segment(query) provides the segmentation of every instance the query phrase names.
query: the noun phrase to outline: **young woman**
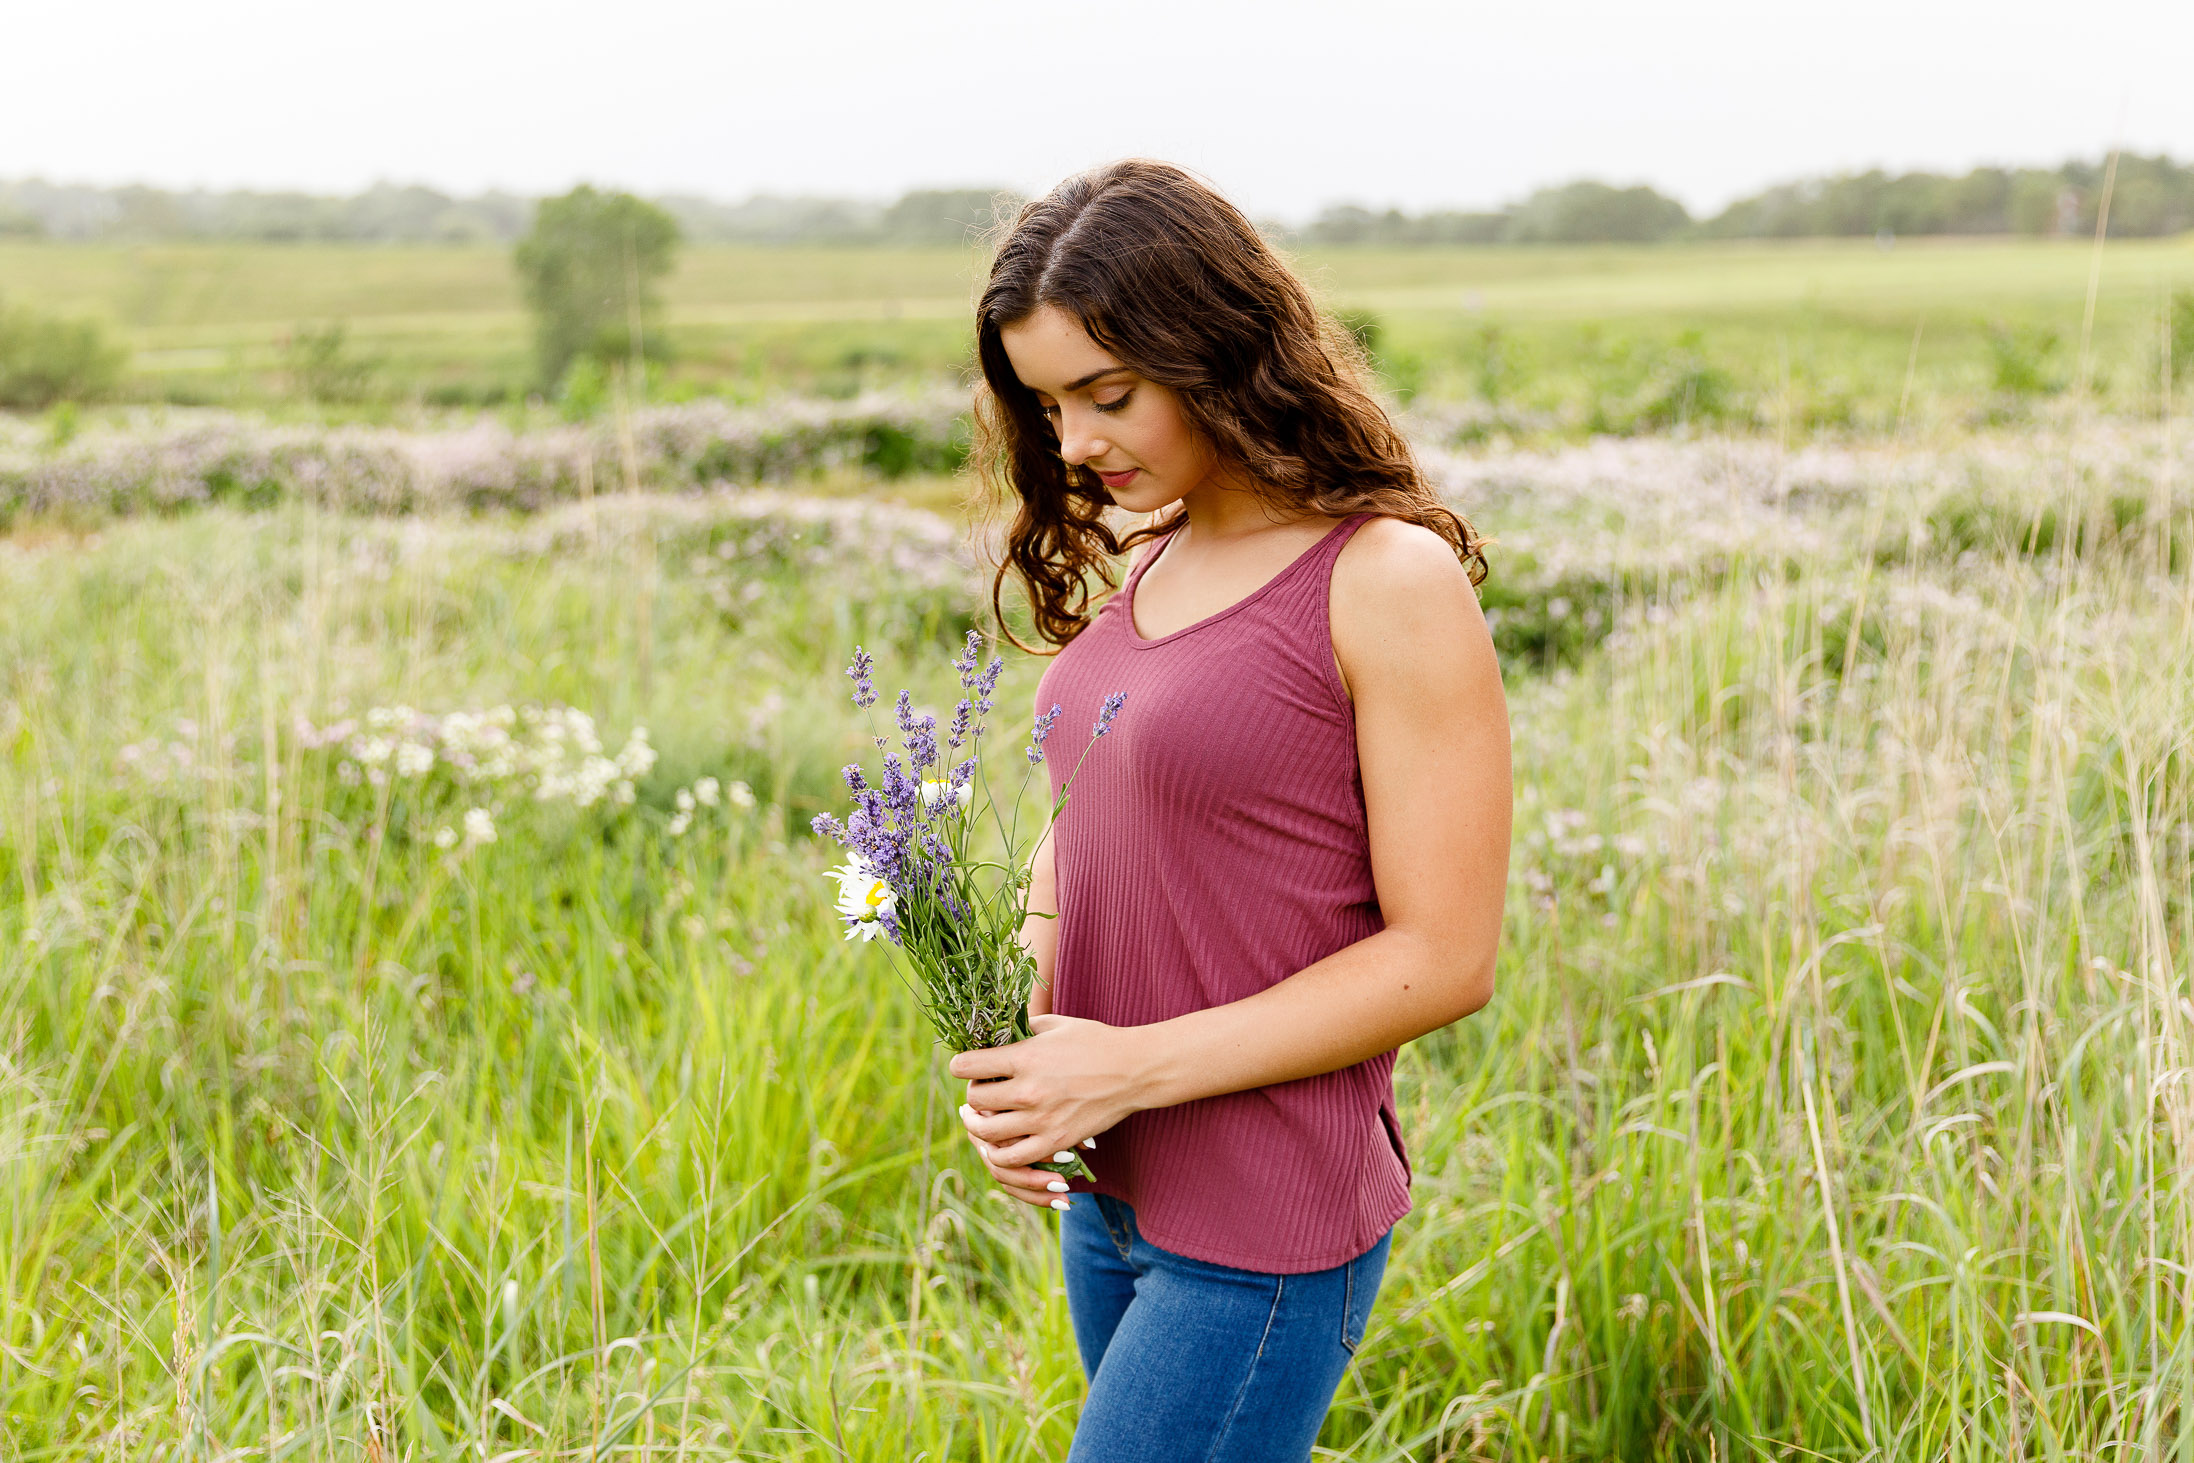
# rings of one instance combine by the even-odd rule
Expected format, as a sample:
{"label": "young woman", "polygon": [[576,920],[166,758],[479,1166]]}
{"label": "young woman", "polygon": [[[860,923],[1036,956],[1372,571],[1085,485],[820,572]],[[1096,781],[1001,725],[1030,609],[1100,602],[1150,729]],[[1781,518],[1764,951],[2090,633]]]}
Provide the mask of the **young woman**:
{"label": "young woman", "polygon": [[[1078,1463],[1306,1459],[1369,1315],[1410,1180],[1389,1077],[1396,1046],[1478,1010],[1491,996],[1510,838],[1509,740],[1500,677],[1473,585],[1484,566],[1473,530],[1438,501],[1365,384],[1358,354],[1236,208],[1179,168],[1131,160],[1078,176],[1024,209],[1003,239],[979,307],[980,427],[992,470],[1019,499],[1005,563],[1027,586],[1038,635],[1060,648],[1041,681],[1038,708],[1063,707],[1063,740],[1076,744],[1114,692],[1125,705],[1080,766],[1069,802],[1035,854],[1027,942],[1041,970],[1030,1040],[952,1059],[970,1089],[961,1115],[993,1178],[1015,1199],[1060,1210],[1067,1297],[1090,1389],[1070,1457]],[[1091,615],[1085,585],[1135,545],[1147,544],[1119,591]],[[1071,1185],[1032,1165],[1081,1146],[1096,1180]],[[1116,538],[1108,508],[1156,518]],[[1049,759],[1055,794],[1074,756]]]}

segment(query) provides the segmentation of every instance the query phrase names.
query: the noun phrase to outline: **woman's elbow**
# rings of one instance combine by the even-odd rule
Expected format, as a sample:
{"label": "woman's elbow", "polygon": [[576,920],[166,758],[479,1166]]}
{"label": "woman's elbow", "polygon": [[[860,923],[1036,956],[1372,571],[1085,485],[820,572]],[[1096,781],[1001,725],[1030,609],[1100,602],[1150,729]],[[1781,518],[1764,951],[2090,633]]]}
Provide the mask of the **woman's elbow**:
{"label": "woman's elbow", "polygon": [[1489,954],[1482,958],[1454,959],[1450,965],[1443,985],[1445,994],[1443,1026],[1475,1014],[1490,1002],[1495,992],[1495,960]]}
{"label": "woman's elbow", "polygon": [[1457,983],[1457,1007],[1455,1019],[1459,1020],[1474,1014],[1489,1004],[1495,994],[1496,978],[1495,961],[1490,958],[1474,963],[1463,971]]}

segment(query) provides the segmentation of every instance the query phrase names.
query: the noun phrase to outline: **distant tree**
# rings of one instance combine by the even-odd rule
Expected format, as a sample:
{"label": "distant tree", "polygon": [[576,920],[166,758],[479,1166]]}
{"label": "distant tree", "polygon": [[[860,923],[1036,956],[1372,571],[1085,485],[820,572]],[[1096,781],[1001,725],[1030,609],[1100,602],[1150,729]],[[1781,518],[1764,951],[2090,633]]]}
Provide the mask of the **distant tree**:
{"label": "distant tree", "polygon": [[[1735,202],[1700,228],[1713,237],[1817,237],[1867,235],[1885,230],[1900,234],[2091,234],[2096,226],[2107,162],[2073,161],[2053,170],[1979,168],[1959,178],[1920,173],[1894,175],[1876,170],[1780,185]],[[2111,235],[2164,236],[2194,228],[2194,169],[2163,157],[2120,156],[2112,197]]]}
{"label": "distant tree", "polygon": [[1945,223],[1946,232],[1967,235],[2003,234],[2010,231],[2010,204],[2013,187],[2013,175],[2000,168],[1982,167],[1960,179],[1948,180],[1943,187],[1947,203]]}
{"label": "distant tree", "polygon": [[2056,174],[2028,168],[2019,172],[2013,181],[2008,206],[2010,231],[2027,235],[2043,235],[2055,231],[2060,211],[2060,200],[2066,186]]}
{"label": "distant tree", "polygon": [[660,207],[628,194],[602,191],[583,185],[560,197],[542,201],[530,231],[514,250],[514,262],[535,317],[537,361],[544,387],[555,387],[576,358],[587,355],[604,362],[628,358],[637,348],[660,355],[660,332],[650,329],[659,310],[653,287],[671,268],[680,231],[674,219]]}
{"label": "distant tree", "polygon": [[173,194],[140,185],[128,185],[114,191],[111,196],[117,215],[110,231],[124,236],[149,239],[187,236],[191,232],[184,214]]}
{"label": "distant tree", "polygon": [[127,354],[108,340],[96,322],[49,318],[24,307],[10,307],[0,301],[0,407],[37,410],[61,401],[91,401],[113,390]]}
{"label": "distant tree", "polygon": [[[2166,237],[2194,229],[2194,167],[2175,166],[2167,156],[2150,157],[2128,154],[2121,157],[2113,191],[2109,229],[2112,235]],[[2086,228],[2093,228],[2093,208],[2086,210]]]}
{"label": "distant tree", "polygon": [[1380,221],[1377,215],[1362,206],[1353,204],[1340,204],[1327,207],[1310,224],[1305,231],[1306,242],[1319,245],[1350,246],[1380,242],[1377,236]]}
{"label": "distant tree", "polygon": [[1341,204],[1324,209],[1303,231],[1303,242],[1316,246],[1368,245],[1390,247],[1495,243],[1503,238],[1509,223],[1508,214],[1437,211],[1411,216],[1393,208],[1379,214],[1354,204]]}
{"label": "distant tree", "polygon": [[348,326],[343,322],[332,322],[320,327],[302,323],[277,343],[290,389],[297,395],[317,402],[350,404],[365,400],[371,393],[375,362],[354,355],[348,348]]}
{"label": "distant tree", "polygon": [[1509,240],[1525,243],[1651,242],[1671,237],[1687,227],[1690,217],[1681,204],[1646,186],[1619,188],[1593,181],[1580,181],[1565,186],[1539,190],[1514,210],[1507,233]]}
{"label": "distant tree", "polygon": [[911,244],[965,244],[985,233],[1002,213],[1009,218],[1020,199],[1005,190],[979,189],[911,190],[883,211],[878,230],[888,242]]}
{"label": "distant tree", "polygon": [[1429,244],[1483,244],[1500,242],[1506,235],[1511,217],[1505,212],[1438,211],[1427,214],[1415,221],[1417,234],[1411,241]]}

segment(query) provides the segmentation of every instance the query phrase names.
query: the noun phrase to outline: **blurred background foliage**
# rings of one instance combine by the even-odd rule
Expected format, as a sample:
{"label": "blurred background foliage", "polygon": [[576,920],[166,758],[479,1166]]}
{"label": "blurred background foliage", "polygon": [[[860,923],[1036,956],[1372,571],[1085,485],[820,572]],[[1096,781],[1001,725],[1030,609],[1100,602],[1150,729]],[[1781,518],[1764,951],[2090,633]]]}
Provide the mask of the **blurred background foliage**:
{"label": "blurred background foliage", "polygon": [[[1020,201],[1003,189],[916,189],[891,202],[762,195],[736,203],[580,188],[548,201],[381,185],[353,197],[64,186],[32,180],[0,186],[0,407],[168,404],[394,421],[424,412],[494,409],[587,421],[619,400],[756,402],[781,392],[845,400],[869,391],[965,383],[970,307],[983,266],[983,239]],[[1980,168],[1959,177],[1875,172],[1786,183],[1701,220],[1652,188],[1584,181],[1543,189],[1498,211],[1407,213],[1340,204],[1299,225],[1263,224],[1358,335],[1398,404],[1449,406],[1456,440],[1540,440],[1667,429],[1850,435],[2018,420],[2074,388],[2109,410],[2149,412],[2166,368],[2183,383],[2194,351],[2194,167],[2132,155],[2050,168]],[[2112,267],[2096,276],[2092,257],[2106,196]]]}
{"label": "blurred background foliage", "polygon": [[[1538,190],[1526,198],[1489,211],[1376,211],[1357,203],[1335,204],[1299,228],[1270,223],[1275,234],[1309,245],[1435,246],[1460,244],[1633,242],[1685,238],[1776,238],[1896,235],[2060,235],[2094,231],[2110,162],[2074,159],[2053,168],[1980,167],[1962,175],[1876,170],[1791,181],[1736,200],[1712,217],[1694,219],[1683,205],[1651,188],[1582,180]],[[530,229],[540,201],[499,191],[458,197],[426,187],[379,184],[351,197],[244,190],[177,190],[61,184],[33,178],[0,182],[0,236],[143,242],[185,239],[278,242],[457,243],[518,240]],[[890,203],[835,197],[760,194],[736,203],[677,193],[652,200],[696,243],[910,246],[959,244],[987,229],[1019,200],[1003,188],[913,189]],[[2120,155],[2111,185],[2111,233],[2126,237],[2158,237],[2194,229],[2194,167],[2163,156]]]}

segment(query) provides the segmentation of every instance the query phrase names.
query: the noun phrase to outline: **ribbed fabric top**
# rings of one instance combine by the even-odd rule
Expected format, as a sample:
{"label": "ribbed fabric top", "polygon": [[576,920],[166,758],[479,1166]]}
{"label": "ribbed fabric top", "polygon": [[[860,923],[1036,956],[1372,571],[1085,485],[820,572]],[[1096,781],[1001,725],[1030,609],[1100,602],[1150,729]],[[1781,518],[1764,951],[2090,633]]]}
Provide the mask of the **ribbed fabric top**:
{"label": "ribbed fabric top", "polygon": [[[1065,708],[1047,761],[1057,796],[1106,695],[1128,693],[1113,728],[1084,757],[1054,833],[1060,915],[1052,1008],[1059,1014],[1138,1026],[1249,997],[1383,928],[1372,875],[1352,706],[1334,666],[1329,614],[1331,570],[1345,542],[1371,515],[1352,515],[1248,598],[1169,635],[1143,640],[1132,625],[1135,588],[1165,544],[1145,554],[1122,588],[1054,659],[1039,685],[1038,704]],[[1089,1155],[1096,1190],[1129,1203],[1149,1241],[1190,1258],[1275,1274],[1327,1269],[1364,1253],[1408,1208],[1409,1169],[1395,1121],[1390,1052],[1337,1072],[1131,1115]]]}

